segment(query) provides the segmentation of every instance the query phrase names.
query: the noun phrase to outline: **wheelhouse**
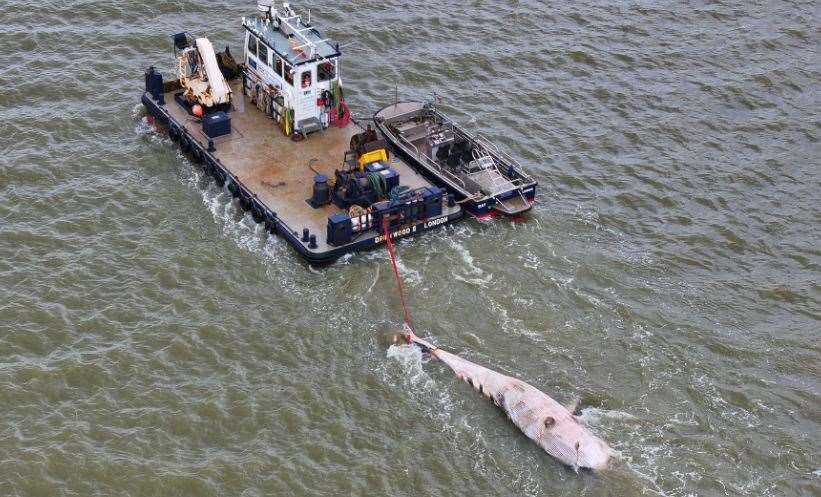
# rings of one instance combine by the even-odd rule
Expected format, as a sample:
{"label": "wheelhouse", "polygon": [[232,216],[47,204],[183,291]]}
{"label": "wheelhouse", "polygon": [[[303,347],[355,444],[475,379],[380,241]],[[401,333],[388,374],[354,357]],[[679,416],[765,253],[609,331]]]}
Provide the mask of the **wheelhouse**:
{"label": "wheelhouse", "polygon": [[340,115],[343,106],[339,63],[340,56],[339,45],[321,37],[320,32],[311,26],[310,13],[305,21],[285,2],[280,9],[275,8],[270,1],[260,0],[258,7],[259,14],[244,18],[246,79],[244,83],[246,94],[260,98],[280,123],[284,121],[286,134],[299,133],[309,133],[327,128],[335,117]]}

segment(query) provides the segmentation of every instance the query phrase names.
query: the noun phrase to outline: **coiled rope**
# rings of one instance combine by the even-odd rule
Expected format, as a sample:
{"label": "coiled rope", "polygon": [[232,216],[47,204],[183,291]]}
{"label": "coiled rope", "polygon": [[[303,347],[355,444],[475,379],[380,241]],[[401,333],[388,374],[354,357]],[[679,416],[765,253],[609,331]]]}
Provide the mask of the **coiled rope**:
{"label": "coiled rope", "polygon": [[389,193],[389,198],[392,205],[399,203],[405,200],[411,189],[409,186],[404,185],[400,185],[393,188]]}

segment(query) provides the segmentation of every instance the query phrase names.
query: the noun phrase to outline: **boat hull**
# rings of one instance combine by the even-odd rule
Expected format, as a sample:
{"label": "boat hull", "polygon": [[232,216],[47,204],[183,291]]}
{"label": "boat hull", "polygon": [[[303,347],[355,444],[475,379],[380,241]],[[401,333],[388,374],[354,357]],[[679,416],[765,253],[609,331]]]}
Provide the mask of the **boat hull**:
{"label": "boat hull", "polygon": [[[312,248],[300,236],[299,232],[290,226],[287,219],[282,217],[222,162],[215,154],[208,150],[208,145],[173,114],[165,104],[146,91],[141,98],[142,103],[156,127],[167,132],[176,145],[222,187],[238,200],[241,207],[252,214],[253,219],[257,222],[263,224],[268,232],[282,236],[305,260],[313,264],[322,265],[331,263],[345,254],[367,250],[380,246],[386,242],[384,233],[372,231],[350,243],[336,247]],[[407,237],[459,221],[463,216],[464,209],[456,209],[443,210],[442,215],[432,218],[422,219],[412,224],[401,225],[391,229],[389,233],[391,239]]]}
{"label": "boat hull", "polygon": [[[375,114],[374,122],[377,128],[389,144],[393,152],[399,155],[405,162],[431,182],[447,190],[468,214],[480,219],[487,219],[498,215],[519,216],[530,210],[535,202],[536,192],[538,184],[534,181],[527,182],[516,189],[507,191],[494,196],[477,197],[445,177],[433,168],[428,166],[426,161],[422,160],[407,146],[400,142],[395,135],[378,116],[382,111]],[[518,204],[515,209],[505,207],[513,200]]]}

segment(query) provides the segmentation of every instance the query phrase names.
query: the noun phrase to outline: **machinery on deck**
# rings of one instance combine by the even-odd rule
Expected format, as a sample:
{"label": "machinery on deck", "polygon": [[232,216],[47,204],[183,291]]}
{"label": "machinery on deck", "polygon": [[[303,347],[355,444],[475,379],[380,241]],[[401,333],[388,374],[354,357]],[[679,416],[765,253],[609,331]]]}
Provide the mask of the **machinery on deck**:
{"label": "machinery on deck", "polygon": [[315,180],[311,206],[332,203],[347,212],[334,214],[328,217],[327,242],[332,245],[348,243],[359,234],[372,229],[382,229],[382,223],[387,223],[389,228],[441,216],[443,203],[446,199],[445,190],[434,187],[422,187],[414,189],[400,184],[400,173],[390,166],[387,142],[379,138],[369,125],[367,131],[352,136],[349,150],[345,154],[343,168],[336,170],[330,188],[325,176],[318,174]]}
{"label": "machinery on deck", "polygon": [[178,74],[180,83],[184,91],[184,97],[189,104],[198,104],[206,108],[211,108],[219,106],[227,106],[231,100],[231,90],[222,72],[211,42],[206,38],[198,38],[192,43],[187,34],[181,33],[174,37],[175,48],[179,49],[178,60]]}
{"label": "machinery on deck", "polygon": [[447,193],[415,173],[403,159],[390,155],[387,142],[372,127],[353,121],[343,98],[339,72],[340,46],[325,39],[311,24],[310,13],[303,19],[286,3],[276,7],[271,0],[258,0],[256,14],[243,18],[244,42],[242,58],[235,62],[228,49],[216,54],[208,38],[193,38],[184,32],[173,35],[179,79],[165,82],[161,74],[152,67],[145,72],[145,91],[142,101],[155,123],[168,130],[169,137],[224,188],[239,199],[239,205],[270,231],[281,235],[311,262],[328,262],[344,254],[370,248],[385,242],[385,237],[405,237],[454,222],[462,217],[462,207]]}

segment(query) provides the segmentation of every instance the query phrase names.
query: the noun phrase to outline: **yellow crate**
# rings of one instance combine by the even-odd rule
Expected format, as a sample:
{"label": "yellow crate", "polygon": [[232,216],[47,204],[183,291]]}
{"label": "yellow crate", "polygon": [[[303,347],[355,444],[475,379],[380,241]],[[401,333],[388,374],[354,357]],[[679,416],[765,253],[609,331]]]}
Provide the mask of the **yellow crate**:
{"label": "yellow crate", "polygon": [[366,153],[361,156],[358,161],[359,169],[364,170],[365,166],[374,162],[381,161],[387,163],[388,161],[387,151],[383,148]]}

